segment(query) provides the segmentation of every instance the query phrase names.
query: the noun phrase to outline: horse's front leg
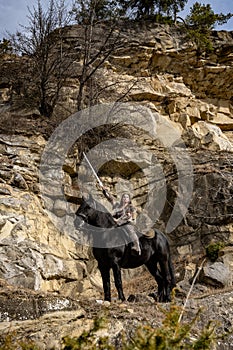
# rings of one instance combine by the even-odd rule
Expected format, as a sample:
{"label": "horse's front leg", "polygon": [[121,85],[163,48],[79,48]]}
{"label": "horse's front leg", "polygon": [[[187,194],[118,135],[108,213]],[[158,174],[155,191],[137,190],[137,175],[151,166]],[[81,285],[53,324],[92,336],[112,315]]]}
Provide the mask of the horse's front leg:
{"label": "horse's front leg", "polygon": [[122,282],[121,271],[119,266],[117,262],[115,262],[112,267],[114,276],[114,280],[115,284],[118,294],[118,298],[122,301],[126,300],[125,299],[125,295],[124,297]]}
{"label": "horse's front leg", "polygon": [[98,265],[101,274],[103,286],[104,292],[104,300],[107,301],[111,301],[111,293],[110,276],[110,267],[105,266],[101,264]]}

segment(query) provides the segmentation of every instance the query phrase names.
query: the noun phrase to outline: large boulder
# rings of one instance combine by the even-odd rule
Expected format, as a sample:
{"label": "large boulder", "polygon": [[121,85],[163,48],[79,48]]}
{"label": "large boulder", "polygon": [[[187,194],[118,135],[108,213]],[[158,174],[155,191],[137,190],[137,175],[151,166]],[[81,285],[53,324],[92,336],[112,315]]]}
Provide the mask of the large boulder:
{"label": "large boulder", "polygon": [[187,144],[191,146],[199,149],[203,148],[208,149],[214,151],[222,151],[233,152],[233,145],[217,125],[211,124],[204,121],[199,121],[192,125],[188,130],[186,134],[187,138]]}
{"label": "large boulder", "polygon": [[205,284],[213,287],[218,288],[223,287],[221,288],[227,287],[232,285],[232,273],[229,269],[229,268],[225,266],[222,262],[215,262],[213,263],[209,262],[205,264],[205,265],[202,269],[199,276],[198,281]]}

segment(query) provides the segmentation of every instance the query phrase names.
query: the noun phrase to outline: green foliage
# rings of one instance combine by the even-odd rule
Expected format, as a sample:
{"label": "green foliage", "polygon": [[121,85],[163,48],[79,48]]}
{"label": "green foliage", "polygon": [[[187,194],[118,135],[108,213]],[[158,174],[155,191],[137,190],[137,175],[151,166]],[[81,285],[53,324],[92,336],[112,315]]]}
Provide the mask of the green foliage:
{"label": "green foliage", "polygon": [[226,23],[233,15],[233,14],[229,13],[225,15],[221,13],[216,15],[212,9],[210,4],[204,5],[201,4],[197,2],[191,7],[190,12],[190,13],[186,18],[186,24],[194,29],[203,31],[205,32],[214,29],[215,25],[218,24],[220,25]]}
{"label": "green foliage", "polygon": [[197,2],[190,8],[190,13],[185,19],[187,30],[187,37],[197,44],[198,53],[213,51],[213,47],[211,37],[211,32],[217,24],[220,25],[226,23],[233,15],[233,14],[229,13],[225,15],[221,13],[217,14],[213,11],[210,4],[204,5],[201,4]]}
{"label": "green foliage", "polygon": [[197,47],[197,52],[200,56],[202,53],[214,51],[213,50],[213,46],[210,33],[208,32],[203,32],[202,30],[188,29],[187,36],[187,38],[195,43]]}
{"label": "green foliage", "polygon": [[[229,332],[218,337],[215,332],[217,324],[210,322],[204,327],[199,332],[195,326],[201,312],[200,309],[193,319],[185,322],[180,322],[180,316],[183,309],[174,302],[169,305],[161,305],[160,310],[164,315],[161,326],[152,327],[151,325],[141,325],[136,331],[131,334],[125,333],[118,342],[117,349],[126,350],[212,350],[217,340],[230,334]],[[85,331],[78,337],[70,337],[68,336],[63,338],[63,350],[93,350],[97,349],[104,350],[115,350],[116,346],[112,343],[108,337],[101,337],[101,329],[107,329],[109,324],[108,317],[105,315],[95,319],[93,326],[90,330]],[[19,341],[14,333],[11,333],[6,336],[0,336],[0,350],[41,350],[33,342],[23,339]]]}
{"label": "green foliage", "polygon": [[169,17],[169,15],[173,15],[174,19],[173,17],[174,21],[176,19],[176,15],[178,12],[183,10],[187,1],[188,0],[159,0],[157,2],[160,14],[162,12],[167,14]]}
{"label": "green foliage", "polygon": [[169,25],[173,24],[173,20],[172,17],[168,16],[165,16],[159,13],[155,15],[154,16],[153,18],[156,23],[167,24],[171,24]]}
{"label": "green foliage", "polygon": [[[211,322],[201,330],[199,335],[195,330],[195,338],[192,334],[192,329],[198,317],[200,312],[188,323],[183,323],[179,322],[181,310],[182,309],[172,302],[169,309],[161,307],[161,310],[164,314],[164,318],[161,326],[155,328],[149,325],[145,325],[138,328],[135,333],[131,335],[129,340],[126,339],[126,336],[122,338],[121,345],[121,350],[201,350],[211,350],[216,340],[215,329],[215,325]],[[78,338],[64,338],[64,346],[63,350],[85,350],[104,349],[111,350],[116,348],[109,343],[109,338],[96,338],[95,333],[103,324],[103,318],[99,321],[95,321],[94,327],[89,332],[85,332]],[[104,322],[106,326],[106,320]]]}
{"label": "green foliage", "polygon": [[75,0],[74,4],[73,5],[72,13],[74,16],[76,21],[81,24],[93,24],[93,21],[96,22],[103,20],[108,20],[115,19],[120,13],[120,7],[117,6],[117,1],[113,0],[87,0],[89,1],[81,0]]}
{"label": "green foliage", "polygon": [[[176,18],[176,13],[184,9],[184,7],[187,2],[187,0],[150,0],[144,1],[146,0],[142,0],[126,1],[122,0],[118,2],[120,3],[120,5],[124,10],[132,15],[132,13],[136,13],[135,16],[140,19],[148,18],[149,17],[150,18],[155,15],[160,14],[165,14],[169,16],[173,15],[174,19]],[[156,21],[155,17],[152,18]]]}
{"label": "green foliage", "polygon": [[15,339],[15,335],[12,331],[12,333],[10,333],[5,336],[0,336],[0,350],[41,350],[31,341],[26,339],[19,341]]}
{"label": "green foliage", "polygon": [[94,324],[92,328],[88,331],[84,331],[78,338],[71,338],[68,336],[63,339],[64,343],[64,345],[63,350],[93,350],[97,349],[108,350],[114,350],[114,349],[113,345],[109,344],[109,339],[106,337],[99,337],[97,340],[95,333],[106,326],[107,322],[105,317],[101,317],[94,320]]}
{"label": "green foliage", "polygon": [[206,255],[212,262],[216,261],[219,255],[219,251],[223,248],[225,247],[225,246],[224,242],[216,242],[209,244],[206,248]]}
{"label": "green foliage", "polygon": [[134,336],[130,344],[125,346],[124,350],[131,350],[135,349],[140,350],[183,350],[181,349],[189,350],[193,349],[198,350],[200,349],[205,350],[212,349],[215,339],[215,326],[210,323],[200,332],[200,336],[195,334],[195,338],[192,336],[191,331],[193,326],[197,319],[198,313],[191,322],[183,324],[179,322],[179,318],[181,310],[178,306],[172,303],[168,311],[164,310],[165,317],[162,323],[162,326],[156,329],[149,326],[140,327]]}

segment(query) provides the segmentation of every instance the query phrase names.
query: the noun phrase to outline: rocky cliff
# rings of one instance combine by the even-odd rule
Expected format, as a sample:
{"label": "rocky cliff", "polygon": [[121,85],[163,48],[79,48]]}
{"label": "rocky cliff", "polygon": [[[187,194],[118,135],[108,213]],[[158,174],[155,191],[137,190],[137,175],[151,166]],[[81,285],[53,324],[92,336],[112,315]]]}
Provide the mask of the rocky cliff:
{"label": "rocky cliff", "polygon": [[[196,47],[176,28],[147,23],[124,26],[122,32],[126,45],[111,55],[97,73],[98,88],[104,90],[98,102],[105,103],[115,102],[124,95],[124,101],[144,106],[155,116],[154,124],[157,128],[161,119],[170,123],[172,129],[179,133],[182,144],[176,145],[180,157],[180,150],[183,146],[192,166],[185,174],[187,181],[180,182],[181,175],[177,169],[177,160],[172,159],[169,149],[164,149],[164,140],[169,140],[169,133],[159,142],[145,132],[138,132],[132,123],[117,130],[110,130],[109,134],[114,139],[121,136],[136,142],[139,148],[135,153],[135,144],[123,150],[118,159],[114,159],[114,151],[108,150],[108,163],[99,168],[99,174],[112,192],[118,194],[130,185],[134,196],[134,203],[141,208],[145,206],[148,195],[148,178],[142,170],[148,161],[139,151],[143,148],[156,158],[156,169],[162,174],[163,182],[158,181],[157,192],[166,184],[166,192],[160,215],[152,224],[165,231],[179,195],[191,192],[189,204],[184,216],[172,230],[168,230],[178,280],[188,277],[192,277],[208,245],[221,243],[222,249],[217,261],[208,263],[202,277],[202,282],[221,287],[232,285],[233,267],[233,235],[232,200],[233,128],[233,32],[213,32],[214,51],[198,57]],[[101,291],[101,281],[89,248],[79,244],[53,223],[73,219],[82,192],[77,184],[78,174],[83,171],[80,166],[81,156],[80,142],[70,149],[62,168],[62,185],[64,189],[64,197],[53,193],[53,180],[49,186],[49,203],[45,205],[39,182],[39,169],[43,152],[49,137],[62,120],[75,110],[75,101],[79,85],[77,77],[81,65],[78,61],[72,75],[64,88],[60,101],[63,107],[64,115],[59,107],[51,120],[47,120],[39,115],[38,111],[14,109],[9,102],[10,86],[1,83],[0,138],[1,161],[0,168],[0,200],[1,206],[0,229],[0,277],[13,285],[38,291],[58,293],[65,297],[97,297]],[[67,43],[72,44],[78,40],[79,25],[67,28]],[[101,200],[99,192],[91,186],[97,198]],[[51,214],[57,218],[51,221]],[[191,182],[192,190],[188,187]]]}

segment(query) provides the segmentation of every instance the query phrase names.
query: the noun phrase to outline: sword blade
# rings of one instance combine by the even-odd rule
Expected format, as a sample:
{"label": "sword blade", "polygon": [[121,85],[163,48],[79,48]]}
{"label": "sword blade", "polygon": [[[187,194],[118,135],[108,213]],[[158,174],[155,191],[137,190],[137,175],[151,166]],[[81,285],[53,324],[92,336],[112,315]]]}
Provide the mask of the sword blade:
{"label": "sword blade", "polygon": [[92,171],[92,172],[96,178],[100,186],[103,187],[103,183],[102,182],[99,178],[93,167],[90,162],[85,153],[83,152],[84,157],[87,163]]}

